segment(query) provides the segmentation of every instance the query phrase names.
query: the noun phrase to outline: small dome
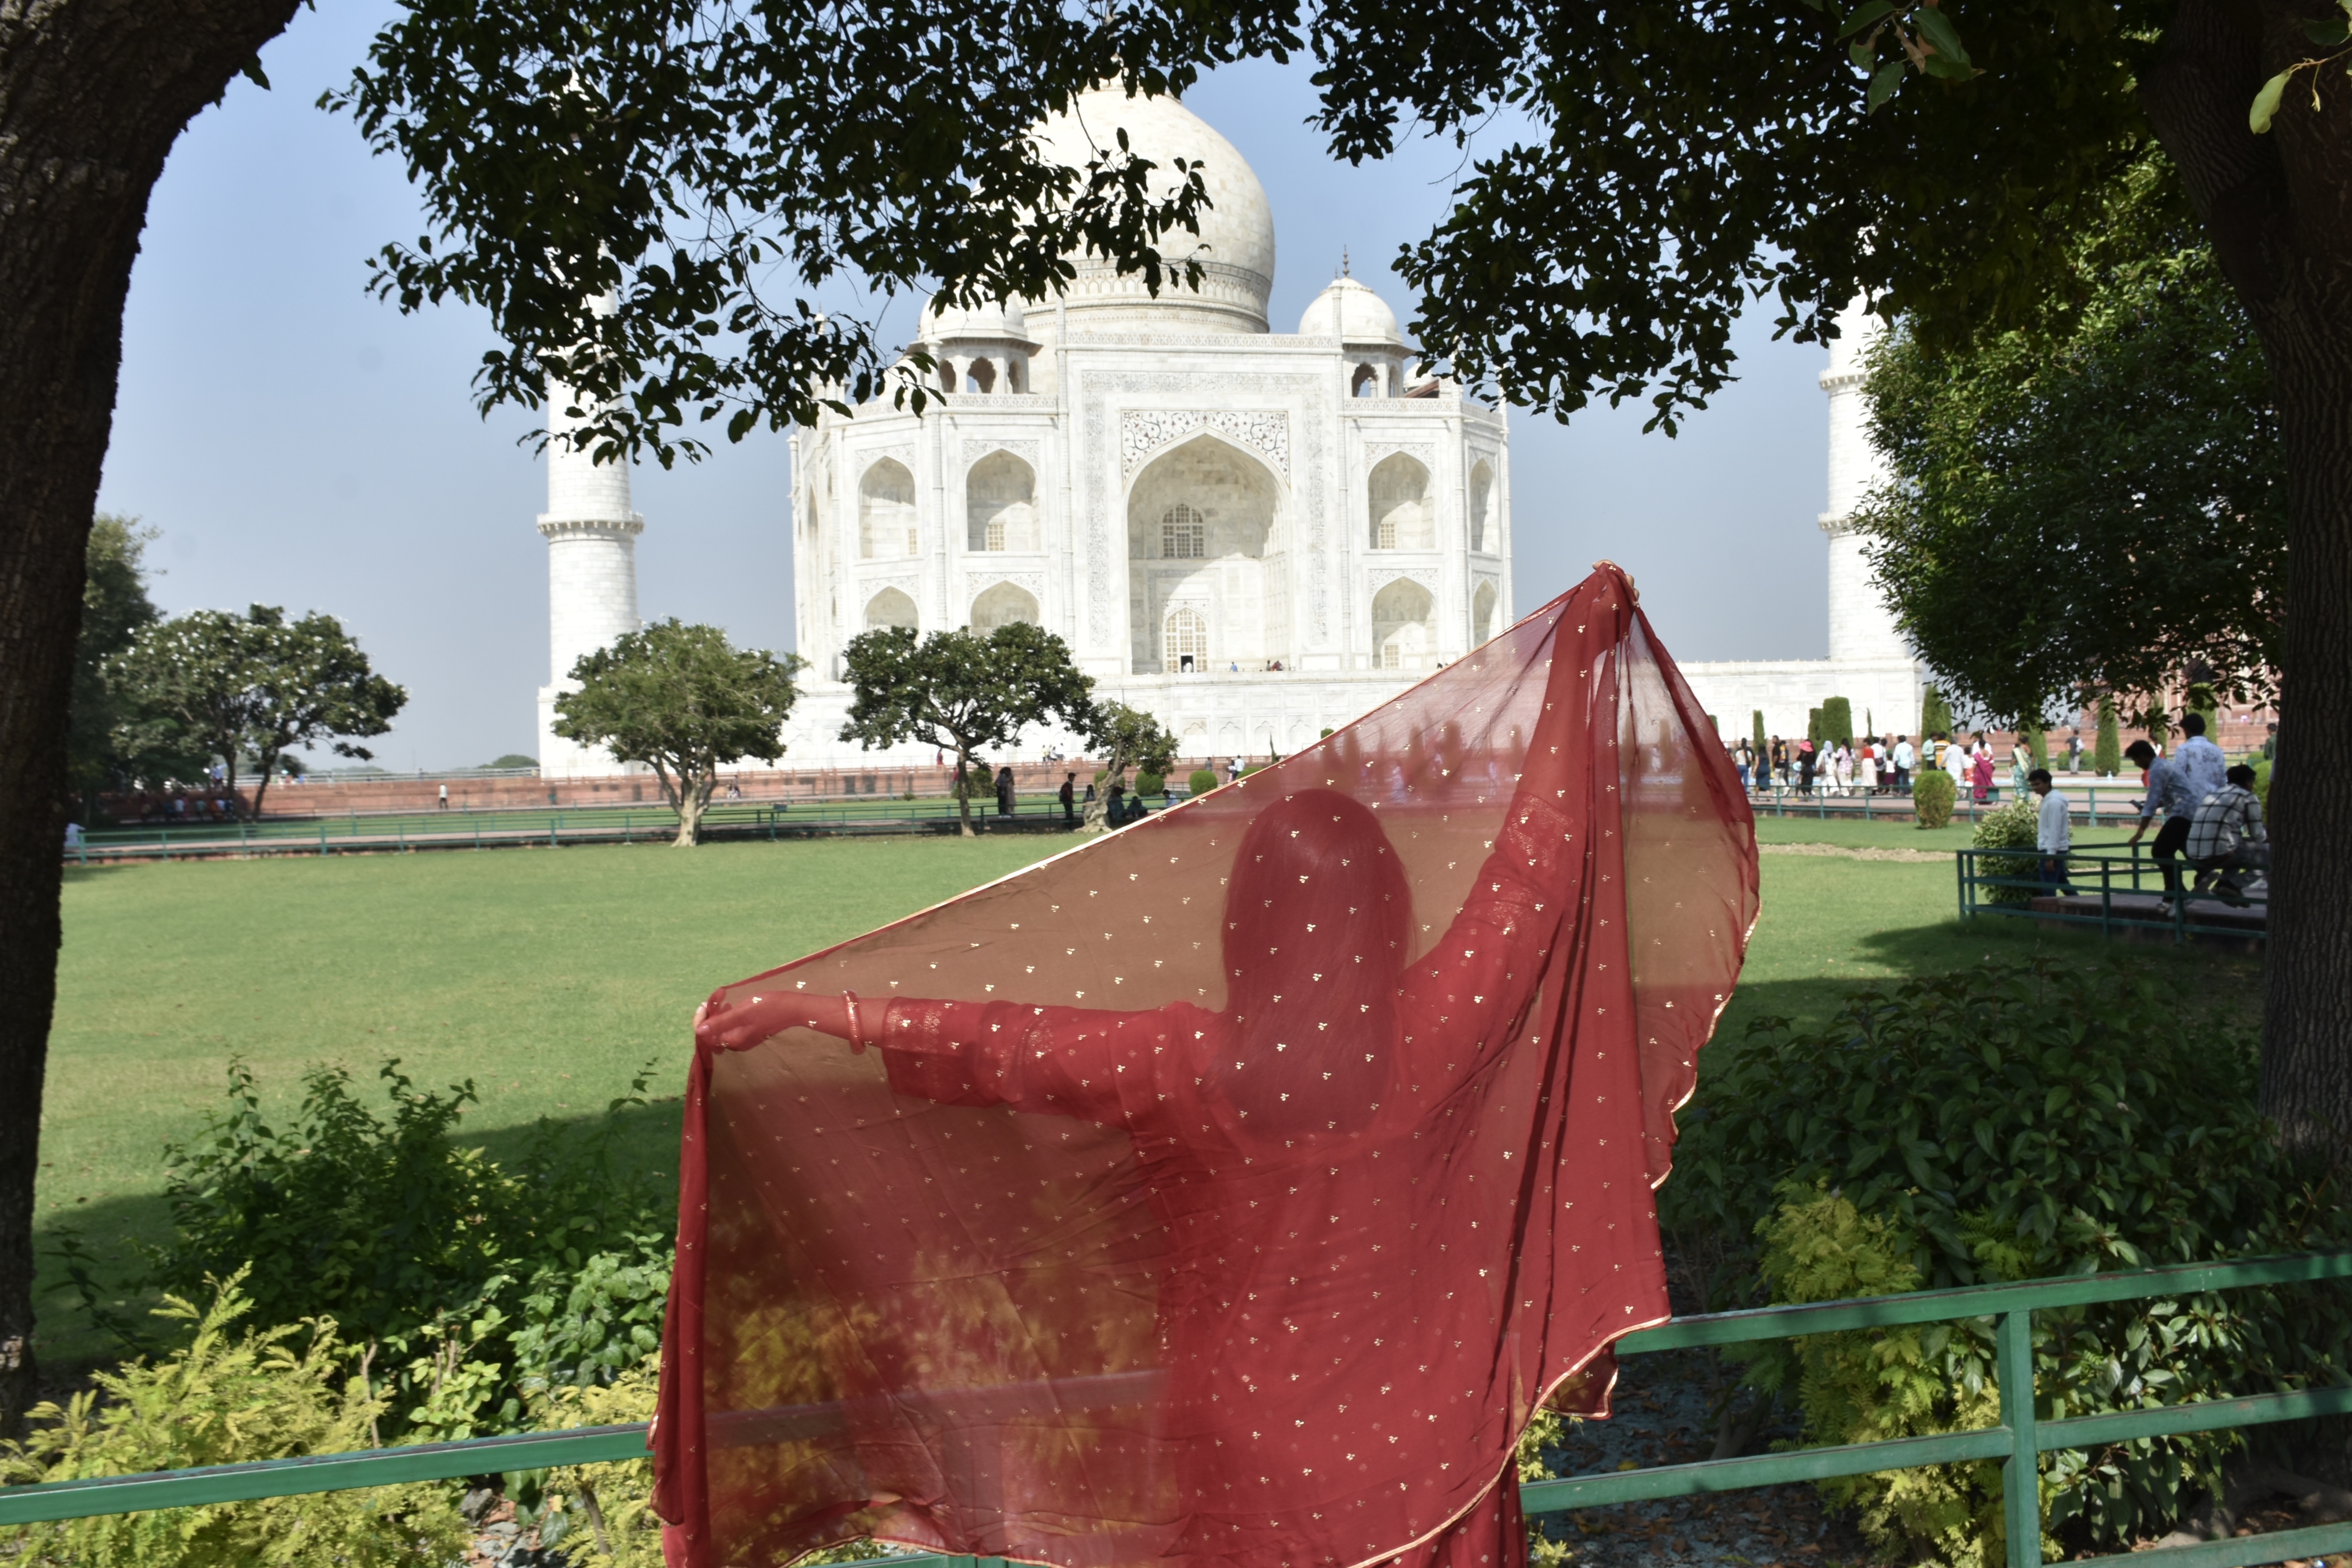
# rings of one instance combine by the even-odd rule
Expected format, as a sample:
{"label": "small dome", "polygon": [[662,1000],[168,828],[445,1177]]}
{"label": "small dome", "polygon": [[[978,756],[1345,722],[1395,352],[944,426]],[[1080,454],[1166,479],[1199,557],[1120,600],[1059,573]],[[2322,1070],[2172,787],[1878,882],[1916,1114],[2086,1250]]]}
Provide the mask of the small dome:
{"label": "small dome", "polygon": [[938,310],[935,302],[923,308],[922,337],[925,342],[942,343],[961,338],[1030,342],[1024,310],[1018,301],[983,302],[969,309],[951,306]]}
{"label": "small dome", "polygon": [[1344,342],[1402,344],[1395,314],[1373,289],[1349,276],[1335,279],[1307,309],[1297,329],[1299,335],[1339,339]]}

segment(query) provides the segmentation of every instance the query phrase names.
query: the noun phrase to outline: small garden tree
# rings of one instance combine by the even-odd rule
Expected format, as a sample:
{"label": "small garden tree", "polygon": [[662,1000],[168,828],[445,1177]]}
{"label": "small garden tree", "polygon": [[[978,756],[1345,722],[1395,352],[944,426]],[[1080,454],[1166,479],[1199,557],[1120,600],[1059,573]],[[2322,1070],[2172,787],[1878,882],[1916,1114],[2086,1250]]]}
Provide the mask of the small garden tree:
{"label": "small garden tree", "polygon": [[[241,758],[254,759],[257,776],[251,815],[257,816],[283,752],[336,737],[384,734],[407,699],[404,689],[373,673],[366,657],[333,616],[315,612],[289,623],[282,608],[255,605],[245,616],[223,611],[199,611],[145,627],[110,667],[110,679],[126,704],[124,729],[135,748],[206,752],[223,762],[227,789],[235,796]],[[373,754],[362,746],[335,738],[331,748],[338,754],[366,761]]]}
{"label": "small garden tree", "polygon": [[982,635],[967,628],[918,635],[911,627],[880,627],[851,638],[843,658],[855,692],[850,714],[839,735],[870,749],[912,741],[954,752],[961,835],[972,837],[969,776],[974,755],[984,748],[1009,745],[1027,725],[1055,721],[1083,734],[1094,724],[1091,681],[1077,670],[1062,638],[1032,625],[1015,622]]}
{"label": "small garden tree", "polygon": [[1854,735],[1850,700],[1837,695],[1825,700],[1822,709],[1822,734],[1818,739],[1837,744],[1851,746]]}
{"label": "small garden tree", "polygon": [[2094,748],[2094,772],[2101,776],[2114,776],[2119,770],[2122,758],[2116,705],[2112,695],[2103,693],[2096,701],[2096,727]]}
{"label": "small garden tree", "polygon": [[1174,758],[1177,742],[1150,714],[1120,702],[1107,702],[1094,707],[1094,722],[1087,733],[1087,749],[1105,759],[1104,785],[1087,807],[1086,826],[1089,832],[1105,828],[1108,798],[1113,791],[1124,789],[1127,772],[1131,766],[1162,775]]}
{"label": "small garden tree", "polygon": [[1923,689],[1920,722],[1923,738],[1939,733],[1948,734],[1952,731],[1953,721],[1950,710],[1942,691],[1931,684]]}
{"label": "small garden tree", "polygon": [[617,759],[652,765],[669,803],[680,816],[676,846],[693,847],[721,767],[746,758],[772,762],[782,755],[782,728],[800,693],[792,677],[805,665],[797,655],[734,649],[718,626],[682,624],[674,617],[626,635],[580,659],[570,673],[578,689],[557,697],[554,733],[583,744],[604,747]]}

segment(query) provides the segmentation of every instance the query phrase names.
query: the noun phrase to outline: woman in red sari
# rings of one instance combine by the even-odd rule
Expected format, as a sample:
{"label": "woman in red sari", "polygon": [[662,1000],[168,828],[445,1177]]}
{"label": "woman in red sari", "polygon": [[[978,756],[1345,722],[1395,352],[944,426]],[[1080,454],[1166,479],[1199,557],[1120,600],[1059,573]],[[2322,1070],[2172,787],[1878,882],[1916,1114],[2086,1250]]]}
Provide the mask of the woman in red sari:
{"label": "woman in red sari", "polygon": [[[1124,1142],[1093,1212],[1121,1238],[1099,1256],[1149,1253],[1137,1275],[1097,1265],[1125,1298],[1149,1293],[1151,1351],[1117,1363],[1154,1368],[1153,1392],[1109,1438],[1087,1426],[1084,1458],[1057,1480],[1084,1519],[1041,1524],[1004,1478],[927,1460],[840,1485],[873,1498],[857,1528],[911,1543],[1076,1563],[1195,1562],[1244,1568],[1341,1568],[1397,1555],[1461,1568],[1519,1562],[1526,1550],[1507,1457],[1536,1403],[1581,1373],[1568,1401],[1590,1412],[1606,1401],[1606,1342],[1663,1315],[1664,1286],[1649,1187],[1664,1167],[1655,1104],[1686,1095],[1689,1056],[1729,981],[1702,996],[1664,977],[1640,996],[1628,927],[1628,782],[1653,773],[1706,805],[1706,829],[1746,817],[1717,745],[1668,726],[1620,754],[1633,704],[1601,681],[1635,617],[1612,572],[1568,633],[1517,697],[1516,767],[1443,743],[1414,758],[1358,754],[1352,773],[1270,792],[1229,846],[1216,941],[1223,1005],[1180,998],[1129,1010],[1035,1002],[824,994],[749,982],[698,1018],[698,1067],[800,1030],[879,1055],[898,1123],[908,1103],[1088,1123]],[[1483,851],[1440,931],[1416,920],[1415,880],[1383,815],[1423,843],[1475,843]],[[671,1463],[661,1500],[689,1562],[751,1561],[699,1523]],[[1040,1367],[1091,1366],[1059,1342],[1086,1339],[1087,1314],[1030,1310],[1019,1332],[1052,1341]],[[1487,802],[1465,840],[1453,810],[1403,816],[1419,779]],[[1750,860],[1721,913],[1734,965],[1754,898]],[[898,1452],[878,1415],[849,1446],[864,1456]],[[870,1384],[894,1409],[918,1381],[891,1371]],[[823,1532],[793,1525],[763,1550],[817,1544]],[[1662,1052],[1679,1053],[1680,1079],[1644,1082]],[[672,1360],[663,1420],[686,1371]]]}

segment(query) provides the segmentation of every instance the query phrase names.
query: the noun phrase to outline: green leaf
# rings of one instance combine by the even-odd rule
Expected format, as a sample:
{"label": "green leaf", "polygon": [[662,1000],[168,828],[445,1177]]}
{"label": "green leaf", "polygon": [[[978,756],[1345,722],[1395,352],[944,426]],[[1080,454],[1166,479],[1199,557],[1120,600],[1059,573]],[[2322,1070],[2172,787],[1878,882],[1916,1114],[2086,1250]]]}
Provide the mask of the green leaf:
{"label": "green leaf", "polygon": [[1923,6],[1914,12],[1911,20],[1923,39],[1934,46],[1937,53],[1964,68],[1969,65],[1969,55],[1949,18],[1934,6]]}
{"label": "green leaf", "polygon": [[1872,77],[1866,97],[1866,110],[1874,113],[1887,101],[1900,86],[1906,68],[1904,60],[1896,59],[1879,68]]}
{"label": "green leaf", "polygon": [[1842,39],[1853,36],[1892,14],[1896,9],[1890,0],[1870,0],[1870,2],[1848,16],[1841,27],[1838,36]]}
{"label": "green leaf", "polygon": [[2352,25],[2342,19],[2327,20],[2306,20],[2303,26],[2307,37],[2315,43],[2326,47],[2340,46],[2352,37]]}
{"label": "green leaf", "polygon": [[2249,113],[2249,128],[2255,135],[2269,132],[2292,71],[2279,72],[2267,80],[2257,93]]}
{"label": "green leaf", "polygon": [[1926,74],[1944,79],[1961,80],[1971,80],[1977,73],[1973,67],[1939,53],[1929,57],[1924,61],[1923,68]]}
{"label": "green leaf", "polygon": [[241,74],[265,90],[269,90],[270,85],[257,54],[241,67]]}

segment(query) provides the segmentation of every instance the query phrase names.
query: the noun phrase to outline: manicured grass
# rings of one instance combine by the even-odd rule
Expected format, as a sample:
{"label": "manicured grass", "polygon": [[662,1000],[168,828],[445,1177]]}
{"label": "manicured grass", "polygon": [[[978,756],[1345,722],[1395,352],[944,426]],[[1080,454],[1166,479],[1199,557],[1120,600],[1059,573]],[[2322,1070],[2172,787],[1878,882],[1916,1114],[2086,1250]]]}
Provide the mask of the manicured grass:
{"label": "manicured grass", "polygon": [[[50,1060],[38,1216],[44,1232],[72,1225],[119,1270],[133,1242],[163,1237],[163,1146],[192,1137],[219,1098],[232,1055],[252,1063],[278,1115],[293,1108],[309,1065],[340,1063],[368,1086],[386,1057],[424,1085],[474,1079],[482,1096],[465,1126],[495,1152],[513,1148],[535,1118],[597,1116],[648,1060],[654,1096],[680,1091],[692,1009],[711,989],[898,918],[1068,847],[1066,837],[721,843],[688,852],[646,846],[121,866],[68,874],[60,994]],[[2157,964],[2186,986],[2253,1005],[2257,959],[2105,943],[2096,936],[1989,920],[1958,922],[1951,865],[1770,854],[1763,859],[1765,909],[1718,1040],[1738,1040],[1755,1016],[1824,1016],[1854,984],[2043,951],[2074,961]],[[1966,830],[1790,820],[1766,823],[1765,841],[1936,848],[1966,842]],[[103,1352],[63,1295],[48,1295],[43,1353],[66,1362]],[[676,1107],[667,1101],[630,1118],[632,1156],[667,1167],[675,1160]]]}

